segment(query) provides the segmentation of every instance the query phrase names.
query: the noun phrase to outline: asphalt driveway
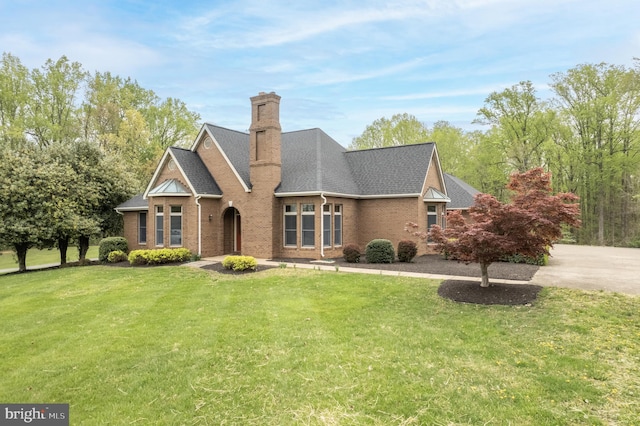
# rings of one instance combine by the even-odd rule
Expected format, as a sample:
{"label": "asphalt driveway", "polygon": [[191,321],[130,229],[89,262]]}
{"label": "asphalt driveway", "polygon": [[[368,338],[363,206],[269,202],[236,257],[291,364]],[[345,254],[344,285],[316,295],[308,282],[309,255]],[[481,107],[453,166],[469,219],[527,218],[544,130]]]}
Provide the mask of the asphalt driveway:
{"label": "asphalt driveway", "polygon": [[640,295],[640,249],[628,248],[570,245],[564,245],[558,244],[552,250],[548,265],[540,268],[530,283],[545,286],[552,286],[574,288],[586,290],[603,290],[636,295]]}

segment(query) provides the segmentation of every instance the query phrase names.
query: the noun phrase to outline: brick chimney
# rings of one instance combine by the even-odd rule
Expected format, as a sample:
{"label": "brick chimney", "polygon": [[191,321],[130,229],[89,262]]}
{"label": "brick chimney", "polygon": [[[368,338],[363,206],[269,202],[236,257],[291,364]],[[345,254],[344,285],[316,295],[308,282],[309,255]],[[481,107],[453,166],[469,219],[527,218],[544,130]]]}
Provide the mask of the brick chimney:
{"label": "brick chimney", "polygon": [[275,257],[281,244],[280,219],[281,214],[278,201],[275,196],[275,191],[281,180],[281,128],[279,120],[279,106],[281,97],[273,92],[267,93],[262,92],[251,98],[252,110],[252,116],[250,130],[250,148],[249,158],[251,189],[248,199],[248,208],[243,214],[243,222],[253,230],[243,235],[243,254],[266,258]]}

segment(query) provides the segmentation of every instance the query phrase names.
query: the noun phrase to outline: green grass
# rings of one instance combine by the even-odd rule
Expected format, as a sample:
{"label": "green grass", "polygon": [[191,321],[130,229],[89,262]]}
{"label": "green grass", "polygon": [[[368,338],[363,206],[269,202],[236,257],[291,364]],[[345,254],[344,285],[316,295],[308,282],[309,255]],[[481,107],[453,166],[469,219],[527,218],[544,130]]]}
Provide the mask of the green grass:
{"label": "green grass", "polygon": [[[56,249],[45,249],[41,250],[37,249],[29,249],[26,258],[27,269],[39,265],[51,264],[60,262],[60,252]],[[7,269],[16,268],[18,267],[17,258],[12,251],[2,251],[0,257],[0,270]],[[77,261],[79,256],[77,247],[73,246],[69,246],[67,253],[67,261],[70,262]],[[89,259],[93,259],[98,258],[98,246],[90,246],[89,250],[86,257]]]}
{"label": "green grass", "polygon": [[640,298],[600,292],[585,292],[563,289],[544,289],[534,307],[480,306],[461,304],[438,298],[436,281],[407,278],[286,269],[277,269],[236,277],[183,267],[125,268],[91,266],[0,277],[0,402],[69,402],[72,425],[116,424],[415,425],[634,425],[640,408]]}

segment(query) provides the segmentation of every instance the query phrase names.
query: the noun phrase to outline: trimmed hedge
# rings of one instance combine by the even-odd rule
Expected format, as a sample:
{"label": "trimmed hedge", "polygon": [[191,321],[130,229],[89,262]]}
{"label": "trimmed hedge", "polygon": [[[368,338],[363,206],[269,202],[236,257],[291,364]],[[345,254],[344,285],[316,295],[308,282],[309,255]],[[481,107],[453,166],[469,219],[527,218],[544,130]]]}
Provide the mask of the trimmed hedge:
{"label": "trimmed hedge", "polygon": [[108,237],[101,240],[99,244],[99,260],[103,262],[107,261],[109,253],[116,251],[121,251],[128,254],[128,243],[126,239],[122,237]]}
{"label": "trimmed hedge", "polygon": [[365,249],[365,255],[367,263],[392,263],[395,259],[395,251],[393,245],[390,240],[386,239],[374,239],[368,243]]}
{"label": "trimmed hedge", "polygon": [[113,251],[108,254],[107,261],[110,263],[116,263],[126,261],[128,260],[128,257],[126,253],[120,250],[116,250],[118,251]]}
{"label": "trimmed hedge", "polygon": [[165,248],[162,249],[134,250],[129,254],[128,259],[131,265],[154,265],[179,262],[185,262],[191,260],[192,254],[187,248],[177,248],[175,249]]}
{"label": "trimmed hedge", "polygon": [[346,244],[343,249],[343,255],[346,262],[351,263],[359,263],[361,254],[360,248],[355,244]]}
{"label": "trimmed hedge", "polygon": [[415,242],[410,240],[403,240],[398,243],[398,247],[397,252],[399,262],[411,262],[417,254],[417,246]]}
{"label": "trimmed hedge", "polygon": [[223,267],[226,269],[237,271],[253,270],[255,271],[257,267],[257,262],[255,258],[251,256],[244,256],[232,255],[224,258],[222,262]]}

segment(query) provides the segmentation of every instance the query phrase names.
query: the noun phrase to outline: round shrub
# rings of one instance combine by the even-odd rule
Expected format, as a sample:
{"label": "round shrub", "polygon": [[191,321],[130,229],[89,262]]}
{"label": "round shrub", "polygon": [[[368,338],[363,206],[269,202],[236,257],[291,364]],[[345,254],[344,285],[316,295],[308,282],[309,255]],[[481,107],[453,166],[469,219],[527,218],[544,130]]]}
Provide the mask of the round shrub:
{"label": "round shrub", "polygon": [[403,240],[398,243],[398,247],[397,252],[399,262],[411,262],[417,254],[417,246],[415,242],[410,240]]}
{"label": "round shrub", "polygon": [[358,246],[354,244],[348,244],[344,246],[343,251],[343,255],[346,262],[351,263],[359,263],[360,258],[361,254],[360,250]]}
{"label": "round shrub", "polygon": [[393,263],[395,256],[395,251],[393,245],[390,240],[384,239],[374,239],[368,243],[365,249],[365,255],[367,263]]}
{"label": "round shrub", "polygon": [[99,260],[103,262],[107,261],[109,253],[116,251],[121,251],[128,254],[128,244],[126,239],[122,237],[108,237],[101,240],[99,244]]}
{"label": "round shrub", "polygon": [[108,254],[107,261],[110,263],[116,263],[126,261],[128,260],[128,257],[126,253],[122,251],[118,250],[117,251],[113,251]]}
{"label": "round shrub", "polygon": [[255,258],[251,256],[244,256],[232,255],[224,258],[222,262],[223,268],[231,270],[236,271],[257,270],[257,262]]}

